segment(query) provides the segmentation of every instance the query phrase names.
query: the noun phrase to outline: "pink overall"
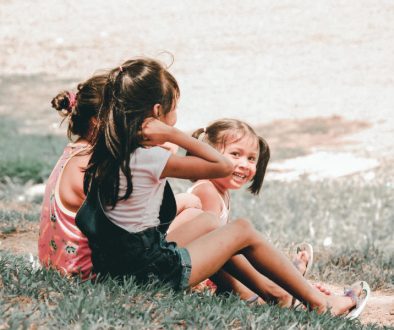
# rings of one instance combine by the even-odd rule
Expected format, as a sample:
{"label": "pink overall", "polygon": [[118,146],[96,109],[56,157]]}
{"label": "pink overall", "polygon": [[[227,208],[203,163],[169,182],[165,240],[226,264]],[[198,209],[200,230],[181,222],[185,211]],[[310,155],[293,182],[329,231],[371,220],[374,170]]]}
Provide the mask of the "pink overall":
{"label": "pink overall", "polygon": [[64,275],[72,276],[78,275],[84,280],[92,277],[92,270],[91,253],[87,239],[78,228],[75,223],[75,217],[76,213],[67,210],[61,202],[59,195],[59,184],[63,169],[66,165],[69,159],[86,149],[87,145],[77,144],[70,144],[65,147],[63,154],[58,161],[49,178],[46,187],[41,213],[38,246],[38,253],[40,262],[44,267],[57,269]]}

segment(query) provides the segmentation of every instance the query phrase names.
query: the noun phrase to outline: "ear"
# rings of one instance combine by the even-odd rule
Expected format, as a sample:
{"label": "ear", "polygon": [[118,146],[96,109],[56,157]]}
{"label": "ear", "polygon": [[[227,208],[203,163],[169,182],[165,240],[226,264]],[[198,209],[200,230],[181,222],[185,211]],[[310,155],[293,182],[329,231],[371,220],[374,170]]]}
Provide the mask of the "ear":
{"label": "ear", "polygon": [[163,112],[162,113],[162,108],[161,104],[155,104],[153,107],[153,115],[155,118],[159,118],[161,116]]}
{"label": "ear", "polygon": [[96,125],[97,127],[98,121],[98,120],[96,116],[92,116],[91,120],[90,118],[91,126],[95,127]]}

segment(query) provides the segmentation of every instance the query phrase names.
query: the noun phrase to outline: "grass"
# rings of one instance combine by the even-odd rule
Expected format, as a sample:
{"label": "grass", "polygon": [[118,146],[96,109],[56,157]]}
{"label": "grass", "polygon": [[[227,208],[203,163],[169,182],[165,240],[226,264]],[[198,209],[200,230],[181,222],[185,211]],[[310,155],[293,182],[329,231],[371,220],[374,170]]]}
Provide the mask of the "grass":
{"label": "grass", "polygon": [[[110,281],[98,284],[82,283],[61,277],[56,272],[44,270],[34,270],[27,258],[0,251],[0,328],[48,328],[97,329],[105,328],[158,329],[214,329],[333,329],[377,329],[376,325],[362,325],[357,321],[349,321],[324,315],[279,309],[273,306],[249,306],[234,296],[218,297],[203,293],[174,292],[153,282],[145,286],[139,286],[130,279],[119,285]],[[392,227],[394,211],[394,172],[391,168],[391,161],[381,166],[373,181],[365,181],[361,175],[329,181],[313,182],[303,179],[291,183],[267,181],[260,196],[252,197],[247,191],[233,192],[232,197],[232,217],[247,217],[282,250],[289,251],[292,242],[308,241],[312,243],[317,253],[312,278],[320,281],[342,285],[348,284],[361,277],[370,283],[372,289],[393,289],[394,244]],[[28,228],[38,223],[41,200],[20,201],[27,187],[45,180],[63,149],[65,139],[47,135],[30,134],[20,135],[17,131],[17,121],[4,116],[0,122],[0,138],[10,142],[0,145],[0,232],[5,235]],[[177,181],[172,183],[175,191],[185,191],[189,183],[185,181]]]}
{"label": "grass", "polygon": [[65,278],[50,270],[34,270],[29,262],[23,258],[0,252],[0,328],[38,328],[105,329],[109,328],[152,329],[256,329],[260,328],[269,329],[327,329],[331,328],[346,329],[378,329],[373,325],[362,325],[357,321],[351,321],[341,318],[300,311],[283,310],[273,306],[249,306],[232,295],[225,297],[212,296],[206,292],[201,293],[175,292],[153,281],[143,286],[139,286],[131,279],[126,280],[120,285],[110,280],[100,284],[83,283]]}
{"label": "grass", "polygon": [[41,209],[42,198],[36,198],[31,201],[18,201],[18,199],[25,198],[23,194],[27,187],[26,185],[16,184],[8,179],[7,183],[0,183],[0,226],[0,233],[5,234],[13,232],[18,228],[23,230],[26,227],[30,227],[38,223]]}
{"label": "grass", "polygon": [[333,251],[325,252],[319,251],[316,256],[312,278],[318,281],[323,281],[327,283],[336,283],[345,286],[361,279],[369,283],[372,290],[387,289],[394,289],[394,259],[393,254],[384,253],[375,247],[369,246],[360,250],[352,248],[336,249]]}
{"label": "grass", "polygon": [[392,226],[394,219],[394,185],[390,179],[394,177],[390,172],[390,166],[388,165],[377,173],[376,178],[372,181],[365,181],[361,176],[347,177],[334,180],[327,180],[319,182],[312,182],[306,179],[302,179],[294,182],[283,182],[269,181],[264,184],[263,190],[259,197],[253,198],[246,192],[239,193],[235,192],[232,196],[232,213],[234,217],[249,217],[261,231],[267,234],[273,241],[288,242],[293,242],[297,240],[307,240],[319,249],[324,250],[352,247],[356,249],[361,249],[366,246],[375,247],[390,254],[394,253],[394,246]]}
{"label": "grass", "polygon": [[50,135],[26,134],[22,135],[18,133],[18,122],[7,117],[2,117],[0,121],[0,140],[9,142],[0,144],[0,153],[2,156],[0,160],[0,182],[4,183],[10,178],[15,182],[25,183],[29,181],[36,183],[42,182],[48,177],[66,142],[65,138],[58,137]]}

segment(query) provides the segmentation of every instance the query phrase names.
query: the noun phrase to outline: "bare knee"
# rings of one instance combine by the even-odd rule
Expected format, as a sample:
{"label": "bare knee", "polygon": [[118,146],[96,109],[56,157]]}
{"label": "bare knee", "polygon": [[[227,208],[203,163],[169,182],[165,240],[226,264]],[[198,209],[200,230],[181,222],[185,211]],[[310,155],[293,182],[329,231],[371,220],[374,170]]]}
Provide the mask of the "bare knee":
{"label": "bare knee", "polygon": [[248,220],[243,218],[240,218],[230,223],[238,227],[237,228],[237,232],[243,237],[245,241],[248,245],[252,245],[261,243],[264,239],[261,235],[254,227],[252,223]]}
{"label": "bare knee", "polygon": [[247,219],[241,218],[238,219],[232,222],[231,223],[239,227],[239,230],[241,230],[245,232],[251,232],[255,231],[253,224]]}
{"label": "bare knee", "polygon": [[217,229],[220,227],[220,223],[218,217],[210,213],[204,213],[205,216],[201,219],[198,221],[204,221],[204,225],[205,233],[208,233]]}

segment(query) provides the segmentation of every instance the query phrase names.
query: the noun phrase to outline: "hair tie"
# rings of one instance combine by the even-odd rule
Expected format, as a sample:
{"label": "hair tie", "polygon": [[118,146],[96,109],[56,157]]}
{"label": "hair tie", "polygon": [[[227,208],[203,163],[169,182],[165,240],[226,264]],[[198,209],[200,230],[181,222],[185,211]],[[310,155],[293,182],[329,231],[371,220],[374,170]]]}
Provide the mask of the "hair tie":
{"label": "hair tie", "polygon": [[76,103],[76,94],[75,94],[71,92],[67,92],[69,97],[69,104],[67,109],[65,109],[69,112],[71,112],[74,107],[75,107]]}

